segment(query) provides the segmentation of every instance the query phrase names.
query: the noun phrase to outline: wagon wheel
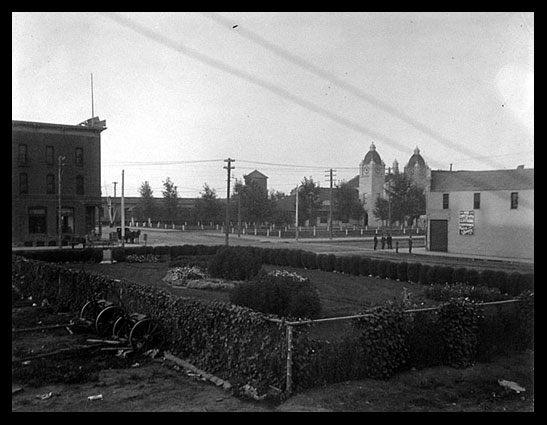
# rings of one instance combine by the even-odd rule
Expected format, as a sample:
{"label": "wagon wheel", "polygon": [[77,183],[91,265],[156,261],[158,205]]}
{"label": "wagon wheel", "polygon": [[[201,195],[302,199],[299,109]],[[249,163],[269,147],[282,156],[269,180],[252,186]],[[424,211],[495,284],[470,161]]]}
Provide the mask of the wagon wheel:
{"label": "wagon wheel", "polygon": [[119,338],[128,339],[129,335],[133,325],[133,322],[129,316],[126,314],[116,319],[113,326],[112,330],[112,334],[114,338],[121,339]]}
{"label": "wagon wheel", "polygon": [[112,335],[113,327],[117,319],[118,319],[126,314],[124,309],[118,306],[112,305],[103,309],[98,315],[95,322],[95,328],[99,336],[103,337]]}
{"label": "wagon wheel", "polygon": [[134,350],[143,352],[155,347],[161,346],[163,342],[163,330],[160,323],[157,320],[146,318],[137,322],[133,327],[129,335],[129,342]]}
{"label": "wagon wheel", "polygon": [[90,326],[92,326],[96,319],[102,308],[99,301],[95,300],[90,300],[83,306],[80,312],[80,317],[79,315],[80,320]]}

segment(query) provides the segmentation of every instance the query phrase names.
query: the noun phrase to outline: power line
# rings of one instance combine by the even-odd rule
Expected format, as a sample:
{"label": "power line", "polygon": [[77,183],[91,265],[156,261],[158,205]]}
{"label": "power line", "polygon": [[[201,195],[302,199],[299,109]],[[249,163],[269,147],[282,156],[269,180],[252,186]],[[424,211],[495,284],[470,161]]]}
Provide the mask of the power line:
{"label": "power line", "polygon": [[366,135],[376,140],[382,141],[394,148],[402,153],[407,152],[408,147],[393,139],[379,132],[363,126],[300,97],[287,90],[259,78],[254,75],[231,66],[180,43],[174,41],[167,37],[116,13],[109,13],[99,12],[103,15],[145,37],[210,66],[254,84],[298,105],[308,110],[328,118],[337,123],[355,131]]}
{"label": "power line", "polygon": [[[292,63],[344,89],[363,100],[367,101],[371,105],[383,110],[394,117],[410,125],[424,134],[430,137],[435,141],[457,152],[464,152],[469,158],[476,154],[476,152],[461,145],[456,143],[432,129],[416,120],[404,112],[377,98],[365,92],[359,88],[341,79],[335,75],[327,71],[316,66],[300,57],[295,55],[263,38],[257,34],[243,27],[238,27],[237,34],[259,45],[267,50]],[[232,24],[229,20],[214,12],[202,12],[203,15],[215,21],[220,24],[225,28],[229,28]],[[491,160],[492,156],[483,156],[491,165],[500,166],[497,162]]]}

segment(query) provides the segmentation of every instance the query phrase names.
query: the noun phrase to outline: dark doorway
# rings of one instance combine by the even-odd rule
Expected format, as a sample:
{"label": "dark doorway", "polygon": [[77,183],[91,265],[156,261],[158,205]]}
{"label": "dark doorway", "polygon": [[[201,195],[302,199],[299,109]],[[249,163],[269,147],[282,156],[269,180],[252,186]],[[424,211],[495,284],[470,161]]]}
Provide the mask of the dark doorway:
{"label": "dark doorway", "polygon": [[436,251],[447,252],[448,242],[448,220],[430,220],[430,251]]}

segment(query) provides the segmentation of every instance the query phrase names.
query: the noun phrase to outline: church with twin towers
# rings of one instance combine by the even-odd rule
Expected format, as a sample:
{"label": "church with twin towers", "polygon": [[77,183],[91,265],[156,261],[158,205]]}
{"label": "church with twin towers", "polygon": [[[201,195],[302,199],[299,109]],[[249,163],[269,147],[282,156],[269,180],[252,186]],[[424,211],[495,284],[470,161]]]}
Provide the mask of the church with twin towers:
{"label": "church with twin towers", "polygon": [[[359,175],[352,179],[353,183],[358,183],[359,198],[364,205],[365,210],[367,214],[365,221],[369,226],[381,226],[382,222],[374,216],[373,212],[378,198],[387,198],[386,182],[388,182],[391,175],[400,173],[399,166],[396,158],[386,174],[386,167],[385,163],[378,152],[374,143],[372,143],[369,150],[359,165]],[[404,167],[403,172],[413,183],[427,191],[429,187],[431,175],[431,171],[421,154],[417,146]]]}

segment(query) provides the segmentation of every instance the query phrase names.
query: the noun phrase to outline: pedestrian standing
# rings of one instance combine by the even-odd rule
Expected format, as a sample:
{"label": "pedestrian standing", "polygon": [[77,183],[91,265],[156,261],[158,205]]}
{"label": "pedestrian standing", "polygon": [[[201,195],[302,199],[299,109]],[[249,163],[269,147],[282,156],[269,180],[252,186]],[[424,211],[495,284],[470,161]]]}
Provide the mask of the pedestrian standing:
{"label": "pedestrian standing", "polygon": [[412,235],[409,235],[409,240],[408,244],[409,248],[409,253],[413,252],[412,251],[412,243],[413,243],[412,239]]}
{"label": "pedestrian standing", "polygon": [[387,240],[387,245],[388,249],[392,249],[392,237],[391,232],[389,235],[388,233]]}
{"label": "pedestrian standing", "polygon": [[385,248],[386,238],[384,233],[381,238],[381,249],[384,250]]}
{"label": "pedestrian standing", "polygon": [[377,248],[378,243],[378,239],[376,235],[374,235],[374,250],[378,249]]}

